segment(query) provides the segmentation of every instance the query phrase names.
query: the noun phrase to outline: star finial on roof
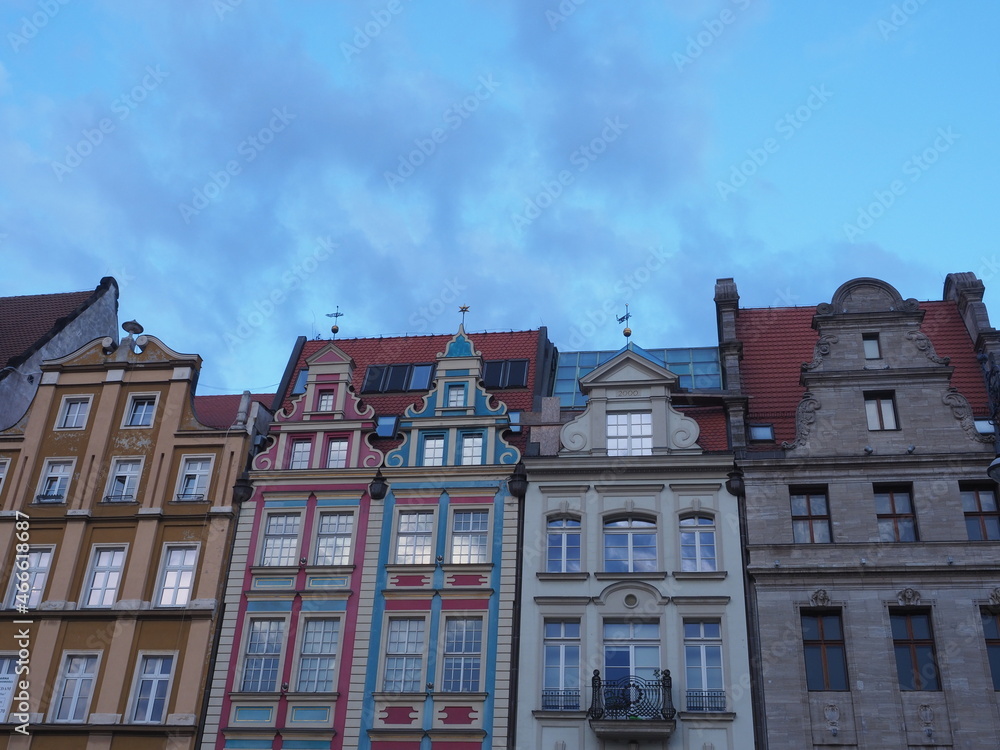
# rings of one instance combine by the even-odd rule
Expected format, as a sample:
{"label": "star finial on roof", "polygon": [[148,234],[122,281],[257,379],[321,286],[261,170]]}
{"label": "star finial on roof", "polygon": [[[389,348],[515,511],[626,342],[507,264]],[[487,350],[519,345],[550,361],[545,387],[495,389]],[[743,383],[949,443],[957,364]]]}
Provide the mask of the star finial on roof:
{"label": "star finial on roof", "polygon": [[468,305],[463,305],[459,307],[459,311],[462,315],[462,325],[464,328],[465,316],[470,309]]}

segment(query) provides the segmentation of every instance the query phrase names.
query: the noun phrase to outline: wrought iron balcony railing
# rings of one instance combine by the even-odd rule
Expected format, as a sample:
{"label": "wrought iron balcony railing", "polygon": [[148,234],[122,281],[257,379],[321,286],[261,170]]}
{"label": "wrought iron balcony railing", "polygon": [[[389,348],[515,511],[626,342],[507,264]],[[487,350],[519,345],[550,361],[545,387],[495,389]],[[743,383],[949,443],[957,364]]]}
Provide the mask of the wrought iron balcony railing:
{"label": "wrought iron balcony railing", "polygon": [[576,711],[581,709],[581,691],[578,689],[543,689],[542,694],[542,710],[553,711]]}
{"label": "wrought iron balcony railing", "polygon": [[660,721],[672,721],[676,714],[672,699],[672,680],[669,670],[662,670],[656,679],[645,679],[632,676],[610,681],[602,680],[599,670],[595,670],[592,680],[593,694],[592,702],[589,712],[590,719],[600,720],[617,720],[640,719]]}
{"label": "wrought iron balcony railing", "polygon": [[724,712],[726,709],[726,695],[724,690],[688,690],[686,693],[686,710],[690,712]]}

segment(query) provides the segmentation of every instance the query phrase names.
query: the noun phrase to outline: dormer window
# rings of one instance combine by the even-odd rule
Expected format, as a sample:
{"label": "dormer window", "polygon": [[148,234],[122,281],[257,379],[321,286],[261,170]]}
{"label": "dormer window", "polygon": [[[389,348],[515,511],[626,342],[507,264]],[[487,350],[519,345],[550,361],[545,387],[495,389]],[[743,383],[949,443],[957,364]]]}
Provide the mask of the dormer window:
{"label": "dormer window", "polygon": [[466,405],[465,400],[465,389],[463,385],[459,384],[451,384],[447,386],[447,407],[463,407]]}
{"label": "dormer window", "polygon": [[499,388],[525,387],[527,385],[528,365],[528,359],[487,361],[484,363],[483,378],[484,384],[488,389]]}
{"label": "dormer window", "polygon": [[878,333],[865,333],[862,337],[865,359],[871,360],[881,358],[879,335]]}
{"label": "dormer window", "polygon": [[330,412],[334,410],[334,392],[330,391],[320,393],[318,401],[318,410],[324,412]]}
{"label": "dormer window", "polygon": [[392,365],[372,365],[368,366],[362,390],[366,392],[384,392],[418,390],[425,390],[429,387],[434,369],[434,364],[394,364]]}
{"label": "dormer window", "polygon": [[652,455],[652,425],[650,412],[607,413],[607,450],[609,456],[627,456]]}

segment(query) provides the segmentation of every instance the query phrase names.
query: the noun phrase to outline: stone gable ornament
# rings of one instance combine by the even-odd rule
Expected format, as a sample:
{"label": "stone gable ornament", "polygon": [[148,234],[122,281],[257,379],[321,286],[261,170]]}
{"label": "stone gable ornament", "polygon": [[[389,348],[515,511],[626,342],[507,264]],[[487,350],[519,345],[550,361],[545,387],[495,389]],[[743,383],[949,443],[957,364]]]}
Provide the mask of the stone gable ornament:
{"label": "stone gable ornament", "polygon": [[990,595],[989,600],[992,605],[996,606],[1000,606],[1000,587],[996,587],[998,588],[994,588]]}
{"label": "stone gable ornament", "polygon": [[898,603],[902,606],[915,606],[920,604],[921,598],[920,592],[912,588],[907,587],[899,592],[897,596]]}
{"label": "stone gable ornament", "polygon": [[810,601],[813,606],[824,607],[829,606],[831,602],[828,592],[824,589],[817,589],[810,598]]}

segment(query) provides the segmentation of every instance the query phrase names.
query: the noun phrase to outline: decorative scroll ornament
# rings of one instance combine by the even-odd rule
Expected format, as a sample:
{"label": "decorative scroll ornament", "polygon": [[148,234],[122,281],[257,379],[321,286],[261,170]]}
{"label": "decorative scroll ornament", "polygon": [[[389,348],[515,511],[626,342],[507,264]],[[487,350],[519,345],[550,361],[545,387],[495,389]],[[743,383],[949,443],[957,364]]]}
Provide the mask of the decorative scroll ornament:
{"label": "decorative scroll ornament", "polygon": [[902,606],[915,606],[920,604],[921,598],[920,592],[910,587],[900,590],[897,596],[898,603]]}
{"label": "decorative scroll ornament", "polygon": [[832,345],[839,342],[839,338],[831,334],[824,334],[819,337],[814,349],[814,356],[812,362],[802,364],[801,369],[807,371],[813,370],[819,367],[822,362],[822,358],[829,355]]}
{"label": "decorative scroll ornament", "polygon": [[810,598],[810,601],[813,606],[824,607],[829,606],[831,602],[828,592],[824,589],[817,589]]}
{"label": "decorative scroll ornament", "polygon": [[971,406],[967,400],[956,388],[951,387],[942,398],[942,402],[950,407],[954,418],[959,421],[964,432],[971,439],[980,443],[994,443],[995,437],[991,434],[982,434],[977,430]]}
{"label": "decorative scroll ornament", "polygon": [[827,722],[827,729],[835,736],[839,733],[839,725],[840,711],[838,705],[833,703],[827,703],[824,708],[824,716]]}
{"label": "decorative scroll ornament", "polygon": [[934,710],[927,704],[922,704],[918,706],[917,713],[922,725],[922,729],[927,737],[931,737],[933,733],[934,729],[933,723],[934,719]]}
{"label": "decorative scroll ornament", "polygon": [[807,443],[810,431],[816,420],[816,413],[822,406],[810,391],[805,391],[796,411],[796,440],[791,443],[784,441],[781,445],[782,449],[788,450],[803,446]]}
{"label": "decorative scroll ornament", "polygon": [[989,600],[992,605],[996,606],[1000,606],[1000,587],[996,587],[998,588],[994,588],[990,595]]}
{"label": "decorative scroll ornament", "polygon": [[905,338],[913,342],[917,349],[923,352],[928,359],[936,364],[947,365],[951,362],[949,357],[939,357],[936,353],[930,339],[923,333],[917,330],[910,330],[905,333]]}

